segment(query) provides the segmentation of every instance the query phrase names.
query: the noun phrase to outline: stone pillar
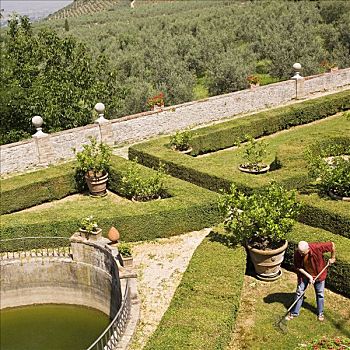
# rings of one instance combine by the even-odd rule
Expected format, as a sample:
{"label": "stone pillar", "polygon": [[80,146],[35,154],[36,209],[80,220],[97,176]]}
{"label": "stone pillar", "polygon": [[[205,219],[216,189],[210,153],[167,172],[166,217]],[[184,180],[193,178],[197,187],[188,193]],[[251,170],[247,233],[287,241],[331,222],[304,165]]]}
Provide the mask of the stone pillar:
{"label": "stone pillar", "polygon": [[35,142],[37,149],[39,160],[39,164],[37,165],[47,165],[55,161],[52,146],[49,134],[45,136],[37,137],[32,136],[35,138]]}
{"label": "stone pillar", "polygon": [[39,161],[39,165],[46,165],[54,161],[54,155],[49,134],[43,132],[42,129],[43,120],[41,116],[34,116],[32,119],[32,123],[36,129],[36,133],[32,136],[35,140]]}
{"label": "stone pillar", "polygon": [[104,113],[105,107],[103,103],[98,103],[95,105],[95,109],[99,115],[99,119],[96,119],[95,124],[99,124],[100,138],[101,142],[103,142],[111,146],[113,145],[113,136],[112,125],[110,121],[108,119],[104,118]]}
{"label": "stone pillar", "polygon": [[301,76],[299,71],[302,69],[300,68],[302,68],[300,63],[295,63],[293,66],[294,71],[295,69],[295,74],[292,78],[294,81],[295,79],[295,99],[297,100],[304,99],[305,97],[304,86],[305,78]]}
{"label": "stone pillar", "polygon": [[112,123],[109,121],[108,121],[101,124],[99,124],[99,128],[100,132],[101,142],[103,142],[111,146],[113,146],[114,142],[113,140],[113,136]]}

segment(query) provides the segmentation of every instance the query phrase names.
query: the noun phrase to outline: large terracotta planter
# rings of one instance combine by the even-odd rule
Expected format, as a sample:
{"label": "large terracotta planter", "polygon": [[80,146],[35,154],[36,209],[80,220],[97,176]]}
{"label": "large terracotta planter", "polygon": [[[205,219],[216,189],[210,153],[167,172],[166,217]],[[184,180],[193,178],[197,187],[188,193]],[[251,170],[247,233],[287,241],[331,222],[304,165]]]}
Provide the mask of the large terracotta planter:
{"label": "large terracotta planter", "polygon": [[88,174],[84,175],[91,195],[94,196],[103,196],[107,194],[107,190],[108,173],[105,174],[99,177],[94,177]]}
{"label": "large terracotta planter", "polygon": [[273,281],[277,279],[281,276],[281,265],[283,261],[285,252],[289,243],[286,240],[282,247],[280,247],[274,250],[261,250],[251,247],[248,243],[247,247],[252,261],[253,262],[257,278],[266,281]]}

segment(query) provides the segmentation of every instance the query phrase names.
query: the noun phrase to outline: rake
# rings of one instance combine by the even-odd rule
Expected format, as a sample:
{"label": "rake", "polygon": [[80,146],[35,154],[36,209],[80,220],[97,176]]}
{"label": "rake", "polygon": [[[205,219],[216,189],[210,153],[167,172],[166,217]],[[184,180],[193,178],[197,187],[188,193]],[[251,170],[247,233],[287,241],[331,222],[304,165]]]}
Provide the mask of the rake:
{"label": "rake", "polygon": [[[284,333],[286,333],[287,329],[287,321],[285,318],[294,306],[304,295],[307,289],[306,287],[305,289],[300,296],[298,296],[294,302],[292,304],[287,310],[284,315],[279,317],[277,321],[275,323],[275,327],[282,331]],[[328,268],[329,264],[329,260],[326,265],[315,278],[314,281],[316,281],[324,271]]]}

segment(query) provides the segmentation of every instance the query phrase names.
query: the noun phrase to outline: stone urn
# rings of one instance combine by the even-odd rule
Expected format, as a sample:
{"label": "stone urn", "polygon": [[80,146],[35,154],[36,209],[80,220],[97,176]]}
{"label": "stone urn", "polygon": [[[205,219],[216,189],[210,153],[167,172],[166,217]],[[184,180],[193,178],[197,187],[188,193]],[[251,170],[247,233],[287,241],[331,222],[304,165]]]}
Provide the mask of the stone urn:
{"label": "stone urn", "polygon": [[261,250],[251,247],[248,243],[247,247],[251,259],[254,265],[255,270],[257,278],[258,278],[264,281],[273,281],[278,279],[282,275],[281,266],[284,259],[284,255],[288,245],[288,241],[285,241],[283,245],[277,249],[271,250]]}

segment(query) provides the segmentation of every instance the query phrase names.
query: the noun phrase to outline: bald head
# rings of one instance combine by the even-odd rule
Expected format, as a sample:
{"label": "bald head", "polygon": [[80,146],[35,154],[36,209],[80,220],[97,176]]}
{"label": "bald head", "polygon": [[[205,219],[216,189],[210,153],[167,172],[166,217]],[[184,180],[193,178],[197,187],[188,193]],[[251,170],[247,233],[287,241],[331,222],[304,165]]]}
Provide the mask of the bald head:
{"label": "bald head", "polygon": [[298,244],[298,250],[301,254],[306,255],[309,251],[309,244],[305,241],[300,241]]}

